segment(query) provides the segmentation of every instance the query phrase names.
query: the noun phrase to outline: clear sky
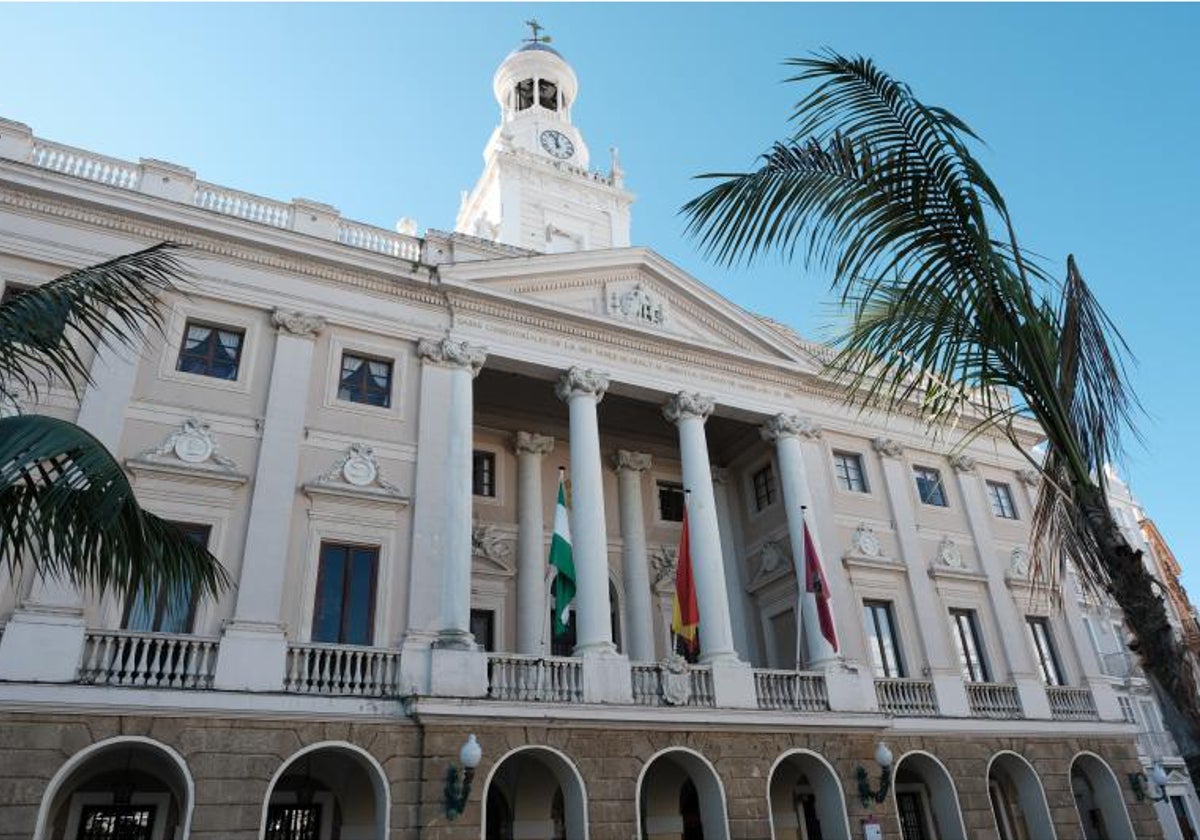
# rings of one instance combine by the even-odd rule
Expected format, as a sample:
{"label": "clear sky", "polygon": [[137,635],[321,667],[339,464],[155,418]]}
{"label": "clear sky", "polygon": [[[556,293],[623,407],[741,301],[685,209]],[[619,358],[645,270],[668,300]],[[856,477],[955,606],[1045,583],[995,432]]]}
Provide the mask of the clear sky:
{"label": "clear sky", "polygon": [[206,180],[281,199],[303,196],[334,204],[349,218],[389,227],[406,215],[421,227],[452,228],[461,190],[471,187],[482,166],[481,151],[498,115],[490,84],[495,67],[526,33],[521,21],[536,15],[579,76],[580,94],[572,115],[591,147],[594,167],[607,166],[607,147],[617,145],[634,193],[633,236],[744,307],[778,318],[817,338],[832,316],[826,277],[775,261],[737,272],[713,267],[683,235],[679,206],[699,191],[698,172],[747,168],[762,149],[787,132],[786,118],[800,91],[783,83],[783,59],[826,47],[871,56],[930,103],[945,105],[965,119],[989,142],[981,158],[1006,196],[1024,243],[1062,266],[1071,251],[1134,350],[1139,363],[1132,376],[1146,409],[1143,446],[1131,441],[1122,471],[1180,558],[1192,597],[1200,600],[1200,534],[1197,364],[1200,360],[1200,299],[1192,250],[1200,240],[1196,141],[1200,133],[1199,7],[1192,5],[718,4],[0,5],[0,115],[28,123],[39,136],[124,158],[154,157],[190,166]]}

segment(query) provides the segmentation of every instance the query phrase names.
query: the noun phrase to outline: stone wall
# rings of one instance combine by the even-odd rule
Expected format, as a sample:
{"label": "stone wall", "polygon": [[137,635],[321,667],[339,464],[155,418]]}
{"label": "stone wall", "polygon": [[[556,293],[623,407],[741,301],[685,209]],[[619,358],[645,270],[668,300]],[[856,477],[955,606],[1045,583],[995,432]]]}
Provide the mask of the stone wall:
{"label": "stone wall", "polygon": [[[369,752],[386,772],[391,795],[391,840],[477,840],[480,836],[483,788],[491,770],[509,751],[536,744],[559,750],[577,766],[587,789],[590,840],[629,840],[637,835],[636,784],[645,764],[663,749],[682,747],[698,752],[714,766],[725,792],[731,837],[735,840],[769,840],[767,785],[775,761],[792,749],[807,749],[822,755],[834,769],[844,791],[853,836],[861,836],[860,821],[872,812],[882,821],[885,838],[899,838],[892,797],[864,809],[856,792],[855,769],[861,763],[877,776],[872,757],[880,732],[798,729],[786,732],[708,727],[701,733],[686,728],[503,722],[471,718],[426,720],[422,726],[407,718],[351,722],[155,716],[101,716],[5,714],[0,723],[0,840],[27,840],[32,836],[40,802],[52,777],[72,755],[91,744],[119,735],[145,736],[173,748],[185,760],[195,783],[196,804],[190,837],[194,840],[257,840],[263,806],[272,777],[302,747],[322,741],[348,742]],[[996,837],[985,779],[990,758],[1003,749],[1025,756],[1040,777],[1059,840],[1082,838],[1069,778],[1070,759],[1083,749],[1101,755],[1115,773],[1138,838],[1158,838],[1162,833],[1150,803],[1135,801],[1125,778],[1139,769],[1133,739],[1074,737],[975,737],[964,735],[899,736],[891,732],[886,738],[898,762],[909,751],[922,750],[938,758],[953,778],[969,839]],[[476,733],[485,753],[468,807],[460,819],[448,821],[441,808],[446,768],[456,760],[467,731]]]}

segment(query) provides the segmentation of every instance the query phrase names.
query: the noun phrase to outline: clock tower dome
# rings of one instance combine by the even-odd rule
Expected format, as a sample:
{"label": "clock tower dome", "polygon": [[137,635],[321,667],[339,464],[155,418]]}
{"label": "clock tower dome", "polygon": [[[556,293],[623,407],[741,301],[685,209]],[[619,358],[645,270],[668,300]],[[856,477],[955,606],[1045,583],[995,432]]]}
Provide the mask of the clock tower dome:
{"label": "clock tower dome", "polygon": [[589,148],[571,118],[579,86],[573,69],[539,32],[540,26],[531,20],[532,36],[502,62],[493,78],[493,92],[500,106],[500,121],[484,149],[484,169],[472,192],[464,194],[455,227],[458,232],[545,253],[555,253],[629,246],[631,194],[624,189],[624,177],[614,148],[609,173],[591,171]]}

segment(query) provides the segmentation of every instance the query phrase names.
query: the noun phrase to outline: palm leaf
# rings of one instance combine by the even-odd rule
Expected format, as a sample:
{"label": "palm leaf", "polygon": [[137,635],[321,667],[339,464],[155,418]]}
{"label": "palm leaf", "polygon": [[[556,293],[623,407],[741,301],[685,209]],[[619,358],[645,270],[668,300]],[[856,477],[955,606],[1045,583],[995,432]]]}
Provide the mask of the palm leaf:
{"label": "palm leaf", "polygon": [[215,596],[228,585],[228,576],[219,562],[170,523],[140,508],[121,466],[95,438],[80,427],[56,418],[28,415],[0,419],[0,562],[11,569],[29,563],[34,571],[63,578],[101,592],[113,587],[123,592],[196,591]]}

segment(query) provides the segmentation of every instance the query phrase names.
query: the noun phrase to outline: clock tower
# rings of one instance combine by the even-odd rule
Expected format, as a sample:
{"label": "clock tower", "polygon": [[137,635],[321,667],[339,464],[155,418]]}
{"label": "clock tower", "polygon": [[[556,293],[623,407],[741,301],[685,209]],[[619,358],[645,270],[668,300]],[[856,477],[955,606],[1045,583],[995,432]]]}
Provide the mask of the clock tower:
{"label": "clock tower", "polygon": [[471,193],[465,193],[455,225],[458,232],[545,253],[556,253],[629,246],[631,194],[624,189],[624,177],[614,148],[609,173],[589,170],[590,152],[578,128],[571,123],[571,112],[579,89],[573,68],[538,33],[540,27],[532,20],[533,36],[504,60],[493,78],[493,92],[500,105],[500,121],[484,149],[484,170]]}

